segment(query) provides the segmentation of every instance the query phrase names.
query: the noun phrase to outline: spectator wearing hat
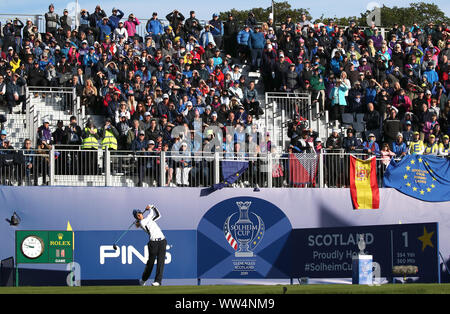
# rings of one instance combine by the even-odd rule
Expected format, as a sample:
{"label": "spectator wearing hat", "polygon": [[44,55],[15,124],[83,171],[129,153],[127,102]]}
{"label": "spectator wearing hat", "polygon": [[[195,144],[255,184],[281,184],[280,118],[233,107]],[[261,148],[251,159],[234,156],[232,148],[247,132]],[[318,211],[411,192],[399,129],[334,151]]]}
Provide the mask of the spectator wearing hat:
{"label": "spectator wearing hat", "polygon": [[127,21],[124,22],[124,27],[127,31],[129,38],[137,37],[140,38],[140,37],[136,32],[136,27],[141,24],[137,17],[134,16],[134,14],[130,14],[128,17]]}
{"label": "spectator wearing hat", "polygon": [[359,138],[357,138],[355,132],[353,128],[348,128],[347,131],[347,136],[343,138],[342,143],[342,148],[344,148],[346,153],[353,153],[357,152],[358,149],[360,149],[362,144]]}
{"label": "spectator wearing hat", "polygon": [[371,133],[368,136],[367,140],[363,142],[362,147],[363,151],[368,154],[370,155],[374,155],[378,156],[380,153],[380,149],[378,144],[376,141],[376,139],[375,134]]}
{"label": "spectator wearing hat", "polygon": [[59,24],[60,26],[60,19],[58,14],[54,12],[54,5],[50,3],[49,7],[49,11],[44,15],[45,19],[45,23],[46,27],[45,31],[52,34],[54,36],[56,36],[57,28]]}
{"label": "spectator wearing hat", "polygon": [[425,148],[424,144],[422,140],[420,140],[420,135],[418,131],[415,131],[413,134],[413,138],[409,145],[408,150],[409,148],[409,154],[423,154]]}
{"label": "spectator wearing hat", "polygon": [[436,142],[436,138],[434,134],[430,134],[432,135],[429,135],[425,142],[423,154],[426,155],[432,155],[436,156],[439,152],[439,147],[437,143]]}
{"label": "spectator wearing hat", "polygon": [[168,20],[170,25],[173,29],[177,29],[178,25],[178,24],[182,23],[185,19],[184,15],[176,9],[174,9],[174,10],[166,15],[166,19]]}
{"label": "spectator wearing hat", "polygon": [[124,23],[121,21],[119,21],[117,25],[118,26],[114,28],[113,35],[113,40],[117,42],[123,40],[123,42],[129,41],[128,40],[129,37],[127,29],[124,27]]}
{"label": "spectator wearing hat", "polygon": [[164,32],[164,30],[163,26],[161,22],[158,18],[158,16],[157,12],[153,12],[152,17],[153,18],[149,19],[146,25],[146,30],[148,34],[148,35],[152,37],[154,42],[159,46],[160,42],[161,36]]}
{"label": "spectator wearing hat", "polygon": [[406,144],[403,139],[403,135],[400,131],[397,135],[397,139],[392,144],[392,151],[395,155],[398,158],[402,158],[406,155],[408,154],[408,148]]}
{"label": "spectator wearing hat", "polygon": [[112,8],[112,13],[109,18],[109,21],[112,23],[113,31],[118,27],[120,21],[124,16],[124,12],[119,9],[115,7]]}
{"label": "spectator wearing hat", "polygon": [[413,138],[414,132],[412,124],[412,121],[406,121],[404,125],[404,129],[402,133],[404,142],[409,146],[409,144],[412,140]]}
{"label": "spectator wearing hat", "polygon": [[248,42],[248,46],[250,50],[252,71],[253,70],[255,70],[259,71],[261,66],[263,54],[263,52],[265,45],[265,40],[264,33],[261,32],[261,29],[258,25],[254,27],[254,31],[250,33],[249,39]]}
{"label": "spectator wearing hat", "polygon": [[238,23],[234,18],[232,13],[230,13],[229,12],[227,21],[223,23],[223,28],[224,32],[223,37],[223,44],[225,52],[233,57],[237,57],[237,35],[239,31],[239,27]]}
{"label": "spectator wearing hat", "polygon": [[211,32],[214,38],[214,42],[216,43],[216,47],[220,49],[222,49],[223,34],[224,34],[223,23],[224,22],[220,21],[218,13],[213,13],[212,18],[209,22],[209,24],[211,27]]}
{"label": "spectator wearing hat", "polygon": [[237,40],[238,48],[237,47],[238,54],[240,61],[241,64],[246,64],[244,63],[250,62],[250,56],[249,41],[250,35],[252,31],[249,25],[245,25],[243,29],[238,32],[237,36]]}
{"label": "spectator wearing hat", "polygon": [[449,156],[450,149],[449,140],[449,135],[445,134],[447,135],[444,135],[441,143],[439,143],[438,155],[440,156],[447,157]]}
{"label": "spectator wearing hat", "polygon": [[114,27],[113,23],[109,20],[109,18],[105,16],[98,22],[97,27],[99,31],[99,37],[98,37],[100,41],[104,41],[106,37],[107,36],[112,37],[113,33],[113,29]]}
{"label": "spectator wearing hat", "polygon": [[105,123],[103,127],[101,128],[100,129],[98,133],[100,138],[102,139],[101,142],[102,149],[117,150],[118,148],[118,143],[117,138],[119,137],[119,133],[115,127],[114,127],[112,118],[109,117],[105,119]]}
{"label": "spectator wearing hat", "polygon": [[67,9],[65,9],[63,10],[63,14],[59,19],[59,24],[62,28],[64,32],[71,31],[72,19],[69,15],[68,13],[69,13]]}

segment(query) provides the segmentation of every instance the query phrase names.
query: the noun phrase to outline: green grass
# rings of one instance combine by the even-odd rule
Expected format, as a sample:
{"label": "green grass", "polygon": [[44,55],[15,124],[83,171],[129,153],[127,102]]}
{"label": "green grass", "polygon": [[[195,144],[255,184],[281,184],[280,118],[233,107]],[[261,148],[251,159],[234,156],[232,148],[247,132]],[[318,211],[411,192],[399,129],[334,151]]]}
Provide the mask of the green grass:
{"label": "green grass", "polygon": [[96,286],[74,287],[0,287],[0,294],[148,294],[226,294],[230,295],[235,294],[283,294],[283,287],[287,288],[286,294],[450,294],[450,284],[387,284],[379,286],[347,285],[320,285],[315,285],[229,285],[180,286],[143,287],[137,286]]}

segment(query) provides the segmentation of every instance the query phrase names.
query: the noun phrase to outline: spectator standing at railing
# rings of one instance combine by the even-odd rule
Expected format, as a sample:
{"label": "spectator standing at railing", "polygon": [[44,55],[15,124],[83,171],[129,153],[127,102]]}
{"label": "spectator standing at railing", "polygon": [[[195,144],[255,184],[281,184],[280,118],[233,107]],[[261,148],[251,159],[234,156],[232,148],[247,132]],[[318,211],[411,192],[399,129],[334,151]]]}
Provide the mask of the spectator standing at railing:
{"label": "spectator standing at railing", "polygon": [[444,135],[443,138],[442,142],[439,145],[438,154],[439,156],[448,157],[449,155],[450,150],[449,139],[449,135]]}
{"label": "spectator standing at railing", "polygon": [[60,21],[59,16],[58,14],[54,12],[54,5],[50,3],[49,7],[49,11],[44,15],[45,17],[46,32],[50,33],[54,36],[56,36],[58,25],[60,25]]}
{"label": "spectator standing at railing", "polygon": [[52,132],[50,128],[50,123],[48,119],[44,119],[43,124],[38,128],[37,133],[37,138],[41,141],[45,143],[50,145],[53,144],[53,137]]}
{"label": "spectator standing at railing", "polygon": [[374,155],[378,156],[380,153],[380,149],[375,137],[376,136],[372,133],[368,135],[368,139],[363,143],[362,148],[365,154]]}
{"label": "spectator standing at railing", "polygon": [[344,148],[346,153],[354,153],[359,149],[361,148],[361,143],[360,139],[356,137],[355,132],[352,128],[348,128],[350,129],[347,129],[347,136],[343,138],[342,143],[342,148]]}
{"label": "spectator standing at railing", "polygon": [[395,141],[398,134],[398,133],[402,131],[402,123],[397,117],[398,110],[394,107],[391,107],[389,116],[383,122],[382,130],[383,132],[384,142],[387,142],[390,146]]}
{"label": "spectator standing at railing", "polygon": [[420,140],[420,135],[418,131],[415,131],[413,134],[413,138],[409,145],[409,154],[423,154],[425,148],[422,140]]}
{"label": "spectator standing at railing", "polygon": [[426,140],[426,144],[424,145],[424,149],[423,154],[426,155],[434,155],[436,156],[438,154],[439,150],[438,144],[436,142],[436,138],[434,134],[431,134]]}
{"label": "spectator standing at railing", "polygon": [[397,136],[397,140],[392,143],[392,150],[396,157],[401,158],[408,154],[408,149],[406,144],[403,139],[403,135],[400,131]]}
{"label": "spectator standing at railing", "polygon": [[102,148],[102,149],[117,150],[118,148],[118,144],[117,139],[119,135],[119,133],[112,123],[112,119],[108,117],[108,118],[105,119],[105,123],[103,127],[99,129],[98,134],[100,138],[102,138],[101,142]]}
{"label": "spectator standing at railing", "polygon": [[84,149],[89,150],[93,150],[91,149],[97,150],[98,148],[98,141],[100,138],[99,133],[98,135],[98,130],[95,126],[94,122],[90,119],[89,119],[82,133],[82,144],[81,148]]}

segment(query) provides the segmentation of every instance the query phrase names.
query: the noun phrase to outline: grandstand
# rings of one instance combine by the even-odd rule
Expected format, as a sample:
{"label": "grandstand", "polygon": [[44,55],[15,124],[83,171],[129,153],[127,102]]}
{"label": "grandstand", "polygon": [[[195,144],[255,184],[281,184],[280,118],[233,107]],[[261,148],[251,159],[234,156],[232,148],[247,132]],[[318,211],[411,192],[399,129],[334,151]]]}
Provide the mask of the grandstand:
{"label": "grandstand", "polygon": [[[332,253],[331,248],[343,246],[348,260],[357,252],[355,239],[334,244],[331,234],[345,234],[349,239],[362,232],[379,238],[389,233],[393,252],[415,255],[404,262],[386,258],[378,243],[369,249],[384,256],[379,261],[386,282],[394,282],[392,270],[395,265],[419,264],[419,282],[441,282],[448,272],[448,256],[443,257],[437,243],[438,226],[447,239],[448,177],[432,174],[436,166],[449,162],[450,108],[449,90],[450,32],[447,25],[406,26],[408,30],[354,24],[335,27],[303,21],[273,25],[268,21],[238,21],[234,19],[199,21],[193,11],[184,16],[177,11],[138,17],[120,7],[109,14],[98,6],[93,10],[82,10],[77,21],[68,22],[67,15],[51,6],[40,15],[0,15],[0,110],[2,134],[0,138],[0,194],[5,204],[1,214],[25,214],[19,230],[67,230],[72,223],[79,252],[74,261],[83,265],[85,283],[94,284],[108,282],[134,285],[133,270],[123,268],[147,257],[139,251],[146,244],[132,231],[127,243],[113,251],[111,245],[131,218],[128,208],[142,208],[142,202],[158,202],[166,219],[161,222],[175,244],[168,247],[169,280],[190,279],[195,283],[220,278],[256,280],[281,278],[293,285],[294,278],[312,277],[316,268],[320,278],[344,273],[349,276],[348,262],[326,272],[319,267],[299,270],[289,263],[310,265],[291,246],[307,238],[317,257]],[[419,189],[417,199],[391,185],[394,166],[422,156],[428,169],[416,169],[419,182],[439,179]],[[392,244],[408,233],[421,241],[417,251],[402,252]],[[54,280],[45,270],[34,276],[22,269],[21,282],[33,284]],[[0,258],[6,258],[20,246],[12,242],[14,224],[0,232],[8,240]],[[253,232],[248,241],[230,236],[242,219]],[[374,215],[356,211],[361,197],[370,198],[367,208],[379,210]],[[209,260],[211,254],[234,266],[229,274]],[[370,187],[357,197],[353,194],[370,175]],[[218,244],[226,229],[230,233],[224,254]],[[267,228],[275,228],[269,242],[258,247]],[[94,264],[89,258],[91,252],[101,252]],[[448,253],[448,240],[440,241],[441,248]],[[432,252],[425,258],[416,256],[427,249]],[[236,258],[250,258],[237,266]],[[434,265],[424,274],[422,266]]]}

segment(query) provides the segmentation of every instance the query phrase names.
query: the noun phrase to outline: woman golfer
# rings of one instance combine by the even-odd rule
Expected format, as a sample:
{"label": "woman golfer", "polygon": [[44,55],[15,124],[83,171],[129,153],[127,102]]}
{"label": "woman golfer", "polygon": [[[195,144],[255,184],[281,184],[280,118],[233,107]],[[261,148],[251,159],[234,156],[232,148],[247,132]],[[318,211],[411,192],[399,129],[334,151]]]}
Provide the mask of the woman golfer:
{"label": "woman golfer", "polygon": [[151,274],[156,257],[157,261],[157,264],[155,280],[152,284],[152,286],[159,286],[161,285],[164,266],[166,249],[167,242],[161,230],[155,221],[161,217],[157,208],[153,205],[147,205],[144,212],[149,210],[149,214],[144,218],[143,212],[139,210],[133,210],[133,215],[136,220],[136,227],[141,227],[144,231],[148,233],[150,241],[148,243],[148,247],[149,257],[145,269],[139,282],[141,286],[144,286]]}

